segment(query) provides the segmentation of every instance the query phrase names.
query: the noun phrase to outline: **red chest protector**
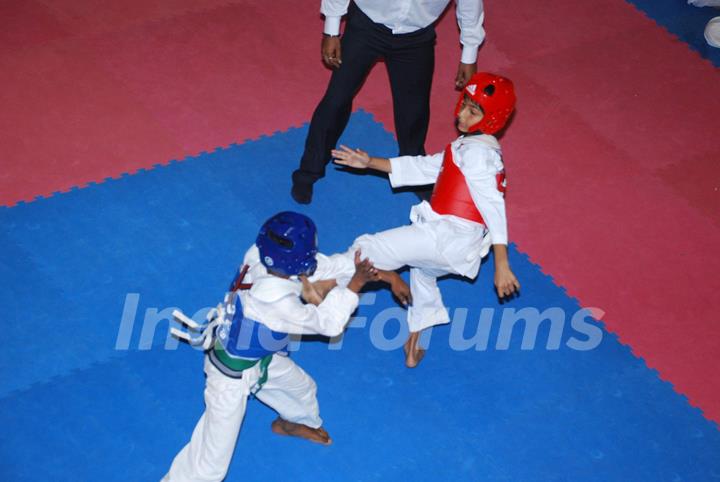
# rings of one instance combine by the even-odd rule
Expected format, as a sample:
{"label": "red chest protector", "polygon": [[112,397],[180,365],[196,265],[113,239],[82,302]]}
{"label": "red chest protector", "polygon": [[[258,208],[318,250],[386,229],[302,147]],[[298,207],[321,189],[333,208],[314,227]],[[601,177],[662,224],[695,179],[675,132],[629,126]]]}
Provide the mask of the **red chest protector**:
{"label": "red chest protector", "polygon": [[[447,145],[444,154],[443,163],[432,194],[430,202],[432,208],[436,213],[444,215],[453,215],[476,223],[485,224],[482,216],[475,205],[463,174],[453,160],[451,145]],[[505,173],[502,171],[496,175],[498,192],[505,193]]]}

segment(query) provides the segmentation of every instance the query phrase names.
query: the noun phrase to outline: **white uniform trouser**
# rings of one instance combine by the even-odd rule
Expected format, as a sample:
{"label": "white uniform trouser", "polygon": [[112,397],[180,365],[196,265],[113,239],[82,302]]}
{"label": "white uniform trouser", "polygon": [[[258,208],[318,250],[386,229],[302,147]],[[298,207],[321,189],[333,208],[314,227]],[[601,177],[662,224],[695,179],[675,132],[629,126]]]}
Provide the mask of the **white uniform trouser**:
{"label": "white uniform trouser", "polygon": [[424,224],[412,224],[370,235],[363,235],[356,239],[347,255],[352,255],[357,249],[361,249],[363,258],[369,258],[377,268],[385,270],[394,270],[410,265],[410,285],[413,302],[408,311],[408,324],[410,332],[418,332],[428,327],[449,322],[450,318],[437,285],[437,277],[452,273],[458,274],[447,262],[438,249],[436,238],[431,228]]}
{"label": "white uniform trouser", "polygon": [[[217,482],[223,480],[227,472],[244,415],[248,396],[259,375],[258,366],[245,370],[241,379],[229,378],[216,369],[206,356],[204,368],[207,377],[204,395],[206,408],[195,428],[190,441],[176,456],[168,473],[162,480],[176,482]],[[268,380],[255,396],[274,410],[285,420],[317,428],[322,425],[316,394],[316,385],[313,379],[286,356],[274,355],[268,367]]]}

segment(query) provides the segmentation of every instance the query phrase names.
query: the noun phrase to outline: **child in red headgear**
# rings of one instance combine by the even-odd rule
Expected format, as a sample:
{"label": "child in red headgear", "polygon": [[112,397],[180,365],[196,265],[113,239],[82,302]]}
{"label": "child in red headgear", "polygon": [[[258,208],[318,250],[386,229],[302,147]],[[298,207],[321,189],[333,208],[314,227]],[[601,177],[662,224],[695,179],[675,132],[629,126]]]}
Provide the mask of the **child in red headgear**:
{"label": "child in red headgear", "polygon": [[366,152],[344,146],[332,151],[336,163],[358,169],[373,169],[388,173],[392,187],[435,184],[430,202],[424,201],[412,208],[410,217],[413,224],[358,238],[349,253],[359,249],[380,269],[393,270],[410,266],[412,304],[408,312],[409,337],[405,345],[406,365],[414,368],[422,358],[425,352],[418,344],[422,329],[451,321],[436,283],[437,277],[452,273],[475,279],[482,260],[492,244],[495,256],[495,286],[500,297],[511,296],[520,286],[509,265],[507,251],[507,228],[504,197],[506,182],[500,147],[493,135],[503,128],[513,112],[515,96],[512,82],[503,77],[487,73],[477,73],[470,80],[460,95],[455,112],[457,127],[462,135],[448,145],[444,151],[430,156],[405,156],[388,159],[369,156]]}

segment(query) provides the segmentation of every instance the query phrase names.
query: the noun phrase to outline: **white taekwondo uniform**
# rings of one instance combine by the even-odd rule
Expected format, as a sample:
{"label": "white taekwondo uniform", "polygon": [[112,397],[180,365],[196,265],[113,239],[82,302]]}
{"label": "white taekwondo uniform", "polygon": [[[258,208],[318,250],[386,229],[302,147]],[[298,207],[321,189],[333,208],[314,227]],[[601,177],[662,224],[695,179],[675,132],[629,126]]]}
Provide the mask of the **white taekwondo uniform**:
{"label": "white taekwondo uniform", "polygon": [[[395,270],[409,265],[413,302],[408,311],[408,323],[411,332],[416,332],[430,326],[449,322],[449,316],[436,283],[437,277],[453,273],[472,279],[477,276],[482,259],[488,252],[491,244],[507,244],[507,227],[504,197],[504,170],[499,143],[492,135],[460,136],[448,146],[452,155],[450,160],[462,173],[474,205],[484,220],[483,224],[450,214],[438,214],[426,200],[414,206],[410,214],[411,225],[359,237],[345,256],[350,257],[358,247],[379,269]],[[441,172],[448,148],[446,152],[425,156],[403,156],[390,159],[392,168],[389,177],[392,187],[420,185],[436,182]]]}
{"label": "white taekwondo uniform", "polygon": [[[236,443],[249,395],[262,376],[261,362],[241,371],[241,378],[231,377],[219,369],[226,369],[206,354],[204,368],[207,379],[204,394],[206,409],[195,427],[190,442],[178,453],[163,481],[181,482],[220,481],[225,477]],[[331,337],[342,333],[358,303],[358,295],[340,284],[328,293],[323,302],[317,306],[301,303],[302,285],[300,281],[281,278],[270,274],[260,261],[258,247],[252,246],[245,255],[244,262],[249,268],[243,282],[252,283],[251,289],[237,290],[244,316],[279,334],[318,334]],[[267,380],[255,394],[257,398],[278,412],[283,419],[315,428],[322,426],[316,394],[316,383],[287,356],[275,352],[267,366]],[[310,280],[328,279],[349,280],[355,270],[354,261],[341,255],[327,256],[317,254],[318,268]]]}

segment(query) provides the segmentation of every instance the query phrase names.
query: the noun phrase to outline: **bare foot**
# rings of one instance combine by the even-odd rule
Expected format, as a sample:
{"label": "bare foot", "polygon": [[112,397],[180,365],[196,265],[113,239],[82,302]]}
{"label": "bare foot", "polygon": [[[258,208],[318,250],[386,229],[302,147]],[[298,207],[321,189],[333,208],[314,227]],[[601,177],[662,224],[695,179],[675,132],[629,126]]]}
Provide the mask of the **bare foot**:
{"label": "bare foot", "polygon": [[423,358],[425,354],[425,350],[421,348],[418,343],[419,341],[420,332],[411,332],[409,337],[404,346],[404,351],[406,358],[406,366],[409,368],[415,368]]}
{"label": "bare foot", "polygon": [[281,435],[298,437],[317,443],[324,445],[330,445],[332,441],[328,433],[321,427],[314,429],[306,425],[290,422],[279,417],[271,424],[271,428],[274,433]]}

